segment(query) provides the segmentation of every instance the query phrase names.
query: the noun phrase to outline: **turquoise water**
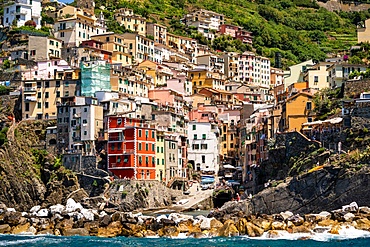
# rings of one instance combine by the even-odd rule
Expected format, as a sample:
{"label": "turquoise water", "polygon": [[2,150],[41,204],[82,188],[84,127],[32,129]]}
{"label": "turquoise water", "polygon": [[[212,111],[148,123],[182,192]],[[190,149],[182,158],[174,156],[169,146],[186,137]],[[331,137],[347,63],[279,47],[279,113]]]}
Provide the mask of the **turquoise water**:
{"label": "turquoise water", "polygon": [[189,246],[187,247],[200,246],[210,247],[217,246],[230,246],[237,247],[241,246],[260,247],[287,247],[292,246],[296,247],[327,246],[333,247],[344,246],[370,246],[370,238],[342,239],[333,239],[325,241],[305,240],[278,240],[252,239],[245,237],[216,238],[196,239],[189,238],[183,239],[153,238],[127,238],[123,237],[111,238],[85,237],[78,237],[80,236],[70,237],[42,236],[0,235],[0,246],[13,246],[38,247],[42,246],[65,247],[75,247],[79,246],[88,247],[102,246],[107,247],[125,246],[142,247],[152,247],[156,246],[167,247]]}

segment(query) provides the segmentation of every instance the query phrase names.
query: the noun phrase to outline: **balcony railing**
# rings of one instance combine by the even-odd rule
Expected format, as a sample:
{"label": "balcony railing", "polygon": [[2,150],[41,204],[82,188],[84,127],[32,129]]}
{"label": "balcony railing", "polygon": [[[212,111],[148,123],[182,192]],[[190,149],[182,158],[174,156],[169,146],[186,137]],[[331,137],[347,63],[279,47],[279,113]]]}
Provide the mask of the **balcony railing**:
{"label": "balcony railing", "polygon": [[37,87],[24,87],[24,92],[30,92],[37,91]]}

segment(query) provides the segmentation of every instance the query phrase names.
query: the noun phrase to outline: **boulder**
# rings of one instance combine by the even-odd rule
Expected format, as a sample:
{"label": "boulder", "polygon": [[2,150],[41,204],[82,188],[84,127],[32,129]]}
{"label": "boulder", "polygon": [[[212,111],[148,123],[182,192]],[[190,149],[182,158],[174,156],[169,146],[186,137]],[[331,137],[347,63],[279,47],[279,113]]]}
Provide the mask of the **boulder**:
{"label": "boulder", "polygon": [[154,231],[148,230],[144,231],[143,232],[143,236],[146,237],[153,237],[157,235]]}
{"label": "boulder", "polygon": [[72,219],[64,219],[56,225],[55,228],[61,230],[62,233],[65,230],[72,229],[74,223]]}
{"label": "boulder", "polygon": [[325,227],[332,226],[338,223],[339,222],[329,219],[325,219],[327,220],[323,220],[317,223],[319,225],[317,226]]}
{"label": "boulder", "polygon": [[293,213],[289,211],[286,211],[279,214],[282,216],[282,217],[284,221],[293,216]]}
{"label": "boulder", "polygon": [[41,217],[48,217],[49,213],[48,209],[42,209],[40,210],[36,213],[35,214],[36,216]]}
{"label": "boulder", "polygon": [[246,226],[248,222],[245,218],[240,218],[236,224],[237,229],[239,232],[239,233],[243,235],[247,233],[247,228]]}
{"label": "boulder", "polygon": [[59,204],[51,206],[49,208],[51,214],[53,215],[58,214],[63,214],[61,213],[65,210],[65,206],[61,205],[62,204]]}
{"label": "boulder", "polygon": [[42,206],[39,205],[35,206],[30,209],[30,213],[36,213],[42,208],[40,207]]}
{"label": "boulder", "polygon": [[111,221],[111,217],[109,215],[105,215],[99,219],[99,223],[101,227],[105,227],[109,225]]}
{"label": "boulder", "polygon": [[99,223],[95,221],[91,222],[87,222],[84,224],[84,228],[88,231],[91,236],[96,236],[98,233],[99,227]]}
{"label": "boulder", "polygon": [[10,233],[11,229],[11,228],[9,224],[2,224],[4,225],[0,225],[0,234]]}
{"label": "boulder", "polygon": [[352,221],[355,217],[356,216],[352,213],[346,213],[343,217],[346,222],[352,222]]}
{"label": "boulder", "polygon": [[37,229],[35,227],[31,226],[30,226],[28,230],[26,232],[31,234],[34,235],[37,233]]}
{"label": "boulder", "polygon": [[24,224],[15,226],[12,230],[12,234],[17,234],[24,233],[28,232],[28,230],[30,227],[30,223],[28,223]]}
{"label": "boulder", "polygon": [[112,222],[106,227],[101,227],[98,229],[98,233],[97,236],[102,237],[113,237],[120,236],[122,233],[122,223],[117,221],[113,222]]}
{"label": "boulder", "polygon": [[67,201],[66,205],[65,210],[67,213],[75,212],[82,209],[83,208],[81,204],[80,203],[76,203],[72,198],[69,198]]}
{"label": "boulder", "polygon": [[237,228],[232,220],[229,220],[223,223],[225,224],[220,228],[218,232],[218,236],[223,237],[238,236],[239,234],[239,232]]}
{"label": "boulder", "polygon": [[20,212],[7,211],[4,216],[4,222],[10,225],[11,226],[15,226],[19,224],[20,224],[21,221],[23,217],[22,218],[22,213]]}
{"label": "boulder", "polygon": [[342,211],[347,212],[357,212],[359,208],[357,203],[355,202],[353,202],[348,205],[342,206]]}
{"label": "boulder", "polygon": [[269,230],[266,234],[266,238],[280,238],[287,235],[288,234],[290,234],[287,231],[283,230]]}
{"label": "boulder", "polygon": [[66,236],[76,236],[74,235],[83,236],[89,236],[89,231],[87,229],[83,228],[76,228],[74,229],[68,229],[64,231],[63,230],[63,235]]}
{"label": "boulder", "polygon": [[212,219],[210,223],[211,230],[212,229],[218,229],[222,227],[223,225],[220,221],[216,219]]}
{"label": "boulder", "polygon": [[193,216],[189,215],[185,215],[177,213],[171,213],[168,217],[169,220],[173,220],[176,223],[178,223],[182,221],[193,220]]}
{"label": "boulder", "polygon": [[264,234],[264,229],[261,228],[257,226],[250,222],[248,222],[246,226],[247,231],[247,235],[251,237],[255,237],[262,236],[263,232]]}
{"label": "boulder", "polygon": [[190,220],[184,221],[179,222],[177,227],[180,232],[180,233],[187,232],[201,232],[201,230],[198,223],[196,226],[198,226],[199,227],[194,227],[193,222],[193,221],[189,219]]}
{"label": "boulder", "polygon": [[303,224],[304,223],[304,219],[298,214],[294,215],[288,218],[287,220],[288,222],[292,222],[295,226],[299,226]]}
{"label": "boulder", "polygon": [[120,212],[116,212],[111,215],[111,220],[114,221],[122,221],[122,216]]}
{"label": "boulder", "polygon": [[370,214],[370,208],[368,207],[359,207],[359,212],[365,214]]}
{"label": "boulder", "polygon": [[190,233],[186,236],[193,238],[204,238],[208,236],[204,233],[202,232],[201,232],[192,232]]}
{"label": "boulder", "polygon": [[272,230],[286,230],[287,225],[283,222],[275,221],[273,222],[272,222],[271,226]]}
{"label": "boulder", "polygon": [[311,232],[310,228],[303,224],[304,225],[295,226],[291,228],[291,233],[309,233]]}
{"label": "boulder", "polygon": [[338,235],[339,233],[339,229],[340,231],[341,227],[339,224],[335,224],[337,225],[332,226],[330,230],[329,231],[330,234],[334,234]]}
{"label": "boulder", "polygon": [[158,236],[163,237],[176,237],[178,236],[180,232],[177,227],[173,226],[166,226],[158,230]]}
{"label": "boulder", "polygon": [[92,210],[90,209],[86,209],[82,208],[81,210],[81,214],[82,214],[84,219],[87,221],[93,221],[94,219],[94,214]]}
{"label": "boulder", "polygon": [[370,231],[370,220],[367,218],[362,218],[357,220],[356,219],[354,226],[355,228],[359,230],[363,230]]}
{"label": "boulder", "polygon": [[262,230],[267,231],[271,229],[271,223],[272,223],[269,219],[261,218],[256,218],[258,219],[254,219],[253,218],[252,223],[258,227],[264,229]]}
{"label": "boulder", "polygon": [[[54,231],[52,229],[48,229],[46,230],[45,230],[37,232],[37,235],[54,235]],[[55,235],[59,236],[56,234],[55,234]],[[58,231],[59,233],[59,230]],[[59,234],[60,236],[60,233]]]}

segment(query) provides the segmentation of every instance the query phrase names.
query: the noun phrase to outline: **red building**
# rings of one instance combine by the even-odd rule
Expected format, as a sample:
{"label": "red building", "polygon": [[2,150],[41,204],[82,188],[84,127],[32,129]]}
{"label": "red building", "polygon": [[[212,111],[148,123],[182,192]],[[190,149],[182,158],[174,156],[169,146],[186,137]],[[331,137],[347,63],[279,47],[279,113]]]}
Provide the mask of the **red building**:
{"label": "red building", "polygon": [[123,178],[150,180],[156,179],[156,168],[155,164],[156,154],[156,131],[155,126],[145,123],[140,119],[135,119],[123,117],[110,116],[107,123],[108,141],[107,149],[108,157],[108,170],[118,177]]}
{"label": "red building", "polygon": [[253,38],[252,33],[247,31],[243,30],[243,28],[238,26],[227,24],[222,24],[220,27],[220,33],[225,35],[229,35],[234,38],[237,39],[241,40],[244,43],[252,45],[253,43]]}
{"label": "red building", "polygon": [[85,40],[87,41],[82,41],[81,46],[91,50],[94,52],[90,54],[98,57],[103,60],[107,61],[110,63],[112,63],[112,52],[103,49],[103,42],[101,42],[97,40]]}

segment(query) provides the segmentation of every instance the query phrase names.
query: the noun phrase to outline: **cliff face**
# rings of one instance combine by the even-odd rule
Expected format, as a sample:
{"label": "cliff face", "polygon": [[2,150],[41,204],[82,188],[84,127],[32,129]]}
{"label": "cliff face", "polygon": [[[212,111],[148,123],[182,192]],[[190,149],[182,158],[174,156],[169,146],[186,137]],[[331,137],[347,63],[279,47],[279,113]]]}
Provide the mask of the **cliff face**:
{"label": "cliff face", "polygon": [[370,205],[370,169],[367,165],[364,167],[358,166],[354,169],[349,169],[344,167],[332,166],[324,167],[323,169],[290,179],[287,183],[282,183],[273,188],[268,188],[254,196],[251,201],[252,209],[253,213],[265,213],[269,214],[278,213],[286,211],[303,214],[307,213],[334,210],[344,205],[349,204],[354,201],[361,205]]}
{"label": "cliff face", "polygon": [[[13,207],[19,210],[27,210],[36,205],[49,205],[59,203],[65,203],[71,193],[76,190],[80,189],[78,182],[77,177],[70,172],[59,165],[57,160],[46,153],[41,149],[43,148],[41,144],[45,135],[44,131],[49,123],[37,121],[33,122],[22,122],[17,125],[13,123],[8,123],[9,129],[7,135],[9,141],[0,147],[0,202],[4,203],[9,207]],[[84,198],[83,191],[78,196]]]}

